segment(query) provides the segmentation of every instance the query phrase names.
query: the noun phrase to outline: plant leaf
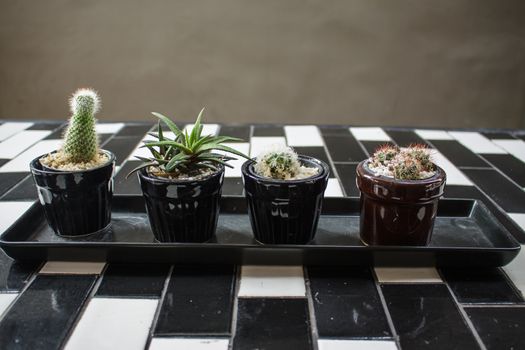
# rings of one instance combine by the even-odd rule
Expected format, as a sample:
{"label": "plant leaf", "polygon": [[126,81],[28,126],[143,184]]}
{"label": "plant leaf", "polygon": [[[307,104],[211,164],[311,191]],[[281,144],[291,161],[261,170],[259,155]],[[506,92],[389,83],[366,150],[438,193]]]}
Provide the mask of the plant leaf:
{"label": "plant leaf", "polygon": [[156,163],[154,162],[148,162],[150,163],[145,163],[133,169],[127,174],[125,178],[128,179],[130,175],[139,170],[147,167],[156,165]]}
{"label": "plant leaf", "polygon": [[182,133],[181,131],[172,120],[165,116],[161,114],[156,112],[152,112],[152,114],[163,121],[168,127],[176,136],[180,136]]}
{"label": "plant leaf", "polygon": [[161,145],[167,146],[171,146],[189,154],[193,153],[192,150],[185,146],[184,144],[173,141],[155,141],[153,142],[149,142],[144,144],[141,148],[145,147],[152,148],[150,147],[163,146]]}

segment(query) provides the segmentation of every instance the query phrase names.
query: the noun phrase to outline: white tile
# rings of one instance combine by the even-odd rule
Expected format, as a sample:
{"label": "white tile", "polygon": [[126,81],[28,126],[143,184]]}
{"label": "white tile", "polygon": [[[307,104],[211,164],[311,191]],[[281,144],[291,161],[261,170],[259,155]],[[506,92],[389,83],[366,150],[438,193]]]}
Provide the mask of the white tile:
{"label": "white tile", "polygon": [[241,269],[241,275],[239,293],[239,297],[305,297],[305,284],[303,270],[302,266],[259,266],[243,265]]}
{"label": "white tile", "polygon": [[60,140],[44,140],[37,143],[16,157],[5,164],[0,168],[0,172],[30,172],[29,165],[30,161],[39,156],[58,149],[61,147],[62,141]]}
{"label": "white tile", "polygon": [[325,191],[325,197],[344,197],[343,192],[340,184],[337,178],[329,178],[328,181],[327,187]]}
{"label": "white tile", "polygon": [[471,132],[462,131],[458,132],[450,132],[448,133],[460,143],[475,153],[480,154],[506,154],[507,152],[503,149],[492,142],[489,139],[477,132]]}
{"label": "white tile", "polygon": [[366,141],[384,141],[386,142],[392,140],[384,131],[384,130],[378,127],[350,127],[350,131],[357,140]]}
{"label": "white tile", "polygon": [[510,154],[524,162],[525,162],[525,141],[521,140],[496,139],[491,141],[495,143],[495,144],[504,149]]}
{"label": "white tile", "polygon": [[442,282],[442,280],[438,273],[436,269],[432,267],[413,268],[381,267],[376,267],[375,271],[379,282],[384,283],[438,283]]}
{"label": "white tile", "polygon": [[2,318],[4,313],[18,295],[18,293],[3,293],[1,294],[0,295],[0,319]]}
{"label": "white tile", "polygon": [[22,131],[0,143],[0,158],[5,159],[11,159],[19,154],[37,142],[48,136],[52,132],[45,130],[29,130],[27,131]]}
{"label": "white tile", "polygon": [[228,350],[229,341],[228,339],[206,338],[180,338],[160,337],[158,338],[153,338],[150,345],[149,350],[171,350],[175,349],[192,350]]}
{"label": "white tile", "polygon": [[286,145],[286,141],[285,137],[252,137],[250,141],[250,156],[255,157],[263,151],[269,147],[273,145]]}
{"label": "white tile", "polygon": [[[216,135],[218,131],[219,127],[219,125],[217,124],[203,124],[203,129],[201,135]],[[187,130],[189,134],[190,133],[194,126],[194,124],[189,124],[184,127],[184,130]]]}
{"label": "white tile", "polygon": [[6,201],[4,202],[0,202],[0,212],[2,217],[0,221],[0,233],[2,233],[7,229],[23,214],[32,206],[34,202],[12,202]]}
{"label": "white tile", "polygon": [[432,130],[420,129],[416,129],[415,132],[417,135],[426,140],[451,140],[455,139],[446,131],[442,130]]}
{"label": "white tile", "polygon": [[124,126],[124,123],[97,123],[95,126],[97,134],[115,134],[121,130]]}
{"label": "white tile", "polygon": [[445,170],[447,178],[445,183],[448,185],[458,185],[473,186],[473,184],[459,169],[442,154],[436,150],[432,150],[431,155],[433,162]]}
{"label": "white tile", "polygon": [[507,265],[503,267],[504,270],[516,287],[521,292],[522,296],[525,296],[525,245],[521,245],[521,250],[516,258]]}
{"label": "white tile", "polygon": [[108,298],[93,298],[89,303],[79,322],[76,326],[65,347],[68,350],[91,350],[93,349],[102,350],[106,349],[111,350],[118,349],[135,350],[144,349],[152,323],[155,312],[158,302],[156,299],[130,299]]}
{"label": "white tile", "polygon": [[317,126],[309,125],[302,125],[300,126],[285,126],[284,129],[288,145],[291,146],[323,146],[324,144],[323,139],[321,135]]}
{"label": "white tile", "polygon": [[508,213],[508,214],[525,232],[525,213]]}
{"label": "white tile", "polygon": [[63,261],[47,261],[45,265],[41,269],[39,272],[41,274],[100,274],[105,266],[105,262],[97,262]]}
{"label": "white tile", "polygon": [[347,340],[325,339],[318,339],[318,346],[319,350],[397,350],[397,347],[394,341],[368,340]]}
{"label": "white tile", "polygon": [[[225,177],[242,177],[241,167],[246,160],[245,158],[230,153],[224,152],[217,152],[221,153],[237,158],[228,162],[233,168],[226,167],[225,172]],[[247,155],[249,154],[250,144],[248,143],[224,143],[223,145],[230,147],[242,153]]]}
{"label": "white tile", "polygon": [[30,122],[7,122],[1,125],[0,126],[0,141],[2,141],[16,134],[21,131],[26,129],[32,126],[34,124]]}

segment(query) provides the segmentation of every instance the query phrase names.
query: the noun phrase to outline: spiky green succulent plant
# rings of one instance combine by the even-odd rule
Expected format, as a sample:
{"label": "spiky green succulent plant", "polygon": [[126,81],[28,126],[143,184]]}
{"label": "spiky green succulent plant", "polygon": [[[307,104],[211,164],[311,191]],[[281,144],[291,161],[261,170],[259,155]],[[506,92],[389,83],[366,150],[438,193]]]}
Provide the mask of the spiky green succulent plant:
{"label": "spiky green succulent plant", "polygon": [[[236,158],[234,158],[218,152],[226,152],[249,159],[248,156],[222,143],[228,142],[243,141],[241,139],[225,136],[202,135],[203,126],[201,121],[204,107],[200,112],[194,125],[191,131],[181,131],[171,119],[159,113],[153,112],[151,113],[159,119],[156,133],[149,134],[157,140],[145,140],[142,147],[148,148],[152,156],[148,158],[138,157],[144,163],[131,171],[128,176],[138,170],[144,168],[154,167],[159,169],[166,174],[171,174],[175,173],[186,174],[204,169],[208,169],[215,171],[219,169],[221,165],[233,168],[227,162]],[[161,122],[165,124],[174,134],[175,138],[171,139],[165,136],[163,132]]]}
{"label": "spiky green succulent plant", "polygon": [[429,150],[425,145],[417,144],[413,144],[406,148],[399,149],[398,147],[387,145],[379,147],[370,159],[369,164],[370,168],[380,175],[390,176],[402,180],[415,180],[427,178],[433,174],[435,170],[435,166],[432,162]]}
{"label": "spiky green succulent plant", "polygon": [[96,121],[94,116],[98,111],[100,107],[100,99],[97,93],[91,89],[79,89],[73,95],[70,100],[70,106],[72,114],[64,138],[64,142],[62,150],[67,159],[74,163],[79,163],[88,162],[94,159],[99,151],[99,146],[95,126]]}

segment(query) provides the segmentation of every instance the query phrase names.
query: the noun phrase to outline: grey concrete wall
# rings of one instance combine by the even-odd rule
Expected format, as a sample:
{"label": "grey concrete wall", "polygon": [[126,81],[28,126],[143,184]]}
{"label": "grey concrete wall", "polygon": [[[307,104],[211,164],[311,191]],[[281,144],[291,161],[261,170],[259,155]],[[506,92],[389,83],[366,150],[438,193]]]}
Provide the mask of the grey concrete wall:
{"label": "grey concrete wall", "polygon": [[91,86],[99,90],[104,101],[100,119],[148,119],[152,110],[174,115],[180,119],[191,120],[202,106],[207,106],[207,121],[323,123],[479,127],[525,127],[525,0],[452,0],[448,1],[412,0],[381,1],[377,0],[207,0],[157,1],[115,0],[111,1],[65,0],[30,1],[3,0],[0,5],[0,118],[39,118],[62,119],[68,116],[66,97],[78,86]]}

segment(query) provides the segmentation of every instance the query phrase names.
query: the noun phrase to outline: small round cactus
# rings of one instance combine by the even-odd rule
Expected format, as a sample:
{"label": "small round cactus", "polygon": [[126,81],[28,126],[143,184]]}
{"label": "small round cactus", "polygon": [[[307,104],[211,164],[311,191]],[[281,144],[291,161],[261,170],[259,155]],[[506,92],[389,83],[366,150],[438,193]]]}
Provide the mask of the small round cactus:
{"label": "small round cactus", "polygon": [[96,133],[95,126],[96,120],[94,116],[98,111],[100,107],[100,99],[97,93],[91,89],[79,89],[73,95],[70,100],[70,105],[72,116],[65,134],[63,147],[62,151],[68,160],[74,163],[84,163],[93,160],[99,152],[98,138]]}
{"label": "small round cactus", "polygon": [[301,165],[296,152],[292,148],[280,145],[274,145],[257,156],[254,168],[257,174],[261,176],[280,180],[303,179],[315,175],[319,169],[313,168],[309,168]]}
{"label": "small round cactus", "polygon": [[393,177],[402,180],[415,180],[428,178],[435,174],[435,168],[432,162],[428,148],[424,145],[418,144],[413,144],[406,148],[400,149],[390,145],[386,145],[379,147],[369,160],[368,167],[378,175]]}

